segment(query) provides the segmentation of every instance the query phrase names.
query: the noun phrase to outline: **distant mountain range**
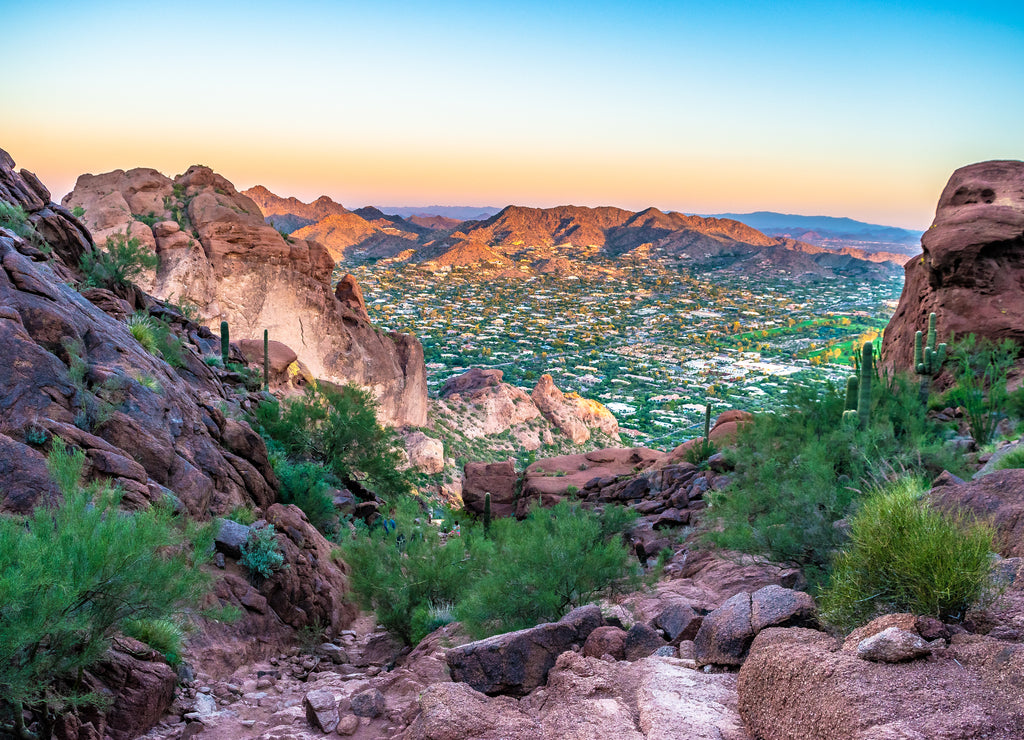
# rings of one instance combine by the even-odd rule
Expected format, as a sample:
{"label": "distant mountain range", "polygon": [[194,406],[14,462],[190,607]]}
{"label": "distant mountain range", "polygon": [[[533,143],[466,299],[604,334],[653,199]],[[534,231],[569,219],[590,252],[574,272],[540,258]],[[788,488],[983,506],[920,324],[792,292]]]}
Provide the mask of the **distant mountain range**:
{"label": "distant mountain range", "polygon": [[[482,278],[489,275],[524,276],[541,273],[581,275],[593,272],[595,261],[675,261],[711,269],[770,270],[811,278],[838,275],[881,278],[896,273],[907,256],[862,250],[836,243],[820,246],[783,235],[767,234],[737,219],[685,215],[651,208],[638,212],[611,207],[562,206],[553,208],[506,207],[485,218],[460,220],[424,209],[364,208],[349,210],[324,196],[309,204],[277,196],[260,186],[244,192],[260,206],[267,221],[299,238],[315,240],[325,245],[336,260],[382,259],[418,263],[435,270],[476,264]],[[458,207],[438,207],[450,213]],[[402,209],[409,215],[390,213]],[[850,219],[835,219],[857,225]]]}
{"label": "distant mountain range", "polygon": [[742,214],[730,213],[714,214],[710,217],[736,220],[772,236],[779,236],[796,239],[825,247],[848,246],[860,248],[870,252],[887,251],[902,254],[914,255],[920,252],[920,240],[923,232],[895,227],[868,223],[842,217],[793,215],[766,211]]}
{"label": "distant mountain range", "polygon": [[441,216],[458,221],[475,220],[484,220],[494,215],[500,211],[500,207],[485,206],[481,207],[469,206],[446,206],[434,205],[421,207],[389,206],[381,206],[380,209],[386,213],[398,215],[407,218],[411,216],[427,217],[432,216]]}

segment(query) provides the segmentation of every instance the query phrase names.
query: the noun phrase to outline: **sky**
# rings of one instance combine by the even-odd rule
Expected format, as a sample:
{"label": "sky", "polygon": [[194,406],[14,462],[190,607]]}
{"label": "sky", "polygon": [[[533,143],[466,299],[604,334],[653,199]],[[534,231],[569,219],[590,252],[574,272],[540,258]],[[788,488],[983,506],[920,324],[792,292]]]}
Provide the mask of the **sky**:
{"label": "sky", "polygon": [[45,182],[57,199],[73,187],[77,175],[146,166],[174,176],[196,163],[208,165],[242,189],[256,184],[309,201],[323,193],[346,205],[611,205],[698,213],[764,211],[841,216],[910,228],[926,229],[948,176],[958,167],[987,159],[1024,159],[1024,2],[653,2],[445,2],[191,2],[0,2],[4,40],[0,48],[0,146]]}

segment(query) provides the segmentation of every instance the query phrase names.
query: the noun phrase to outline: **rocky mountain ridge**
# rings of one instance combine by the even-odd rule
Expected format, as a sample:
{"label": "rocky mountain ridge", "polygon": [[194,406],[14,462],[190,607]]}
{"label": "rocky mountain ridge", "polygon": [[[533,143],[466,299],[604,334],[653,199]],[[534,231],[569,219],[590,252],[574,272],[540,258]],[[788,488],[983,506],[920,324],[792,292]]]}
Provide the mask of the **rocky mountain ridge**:
{"label": "rocky mountain ridge", "polygon": [[[456,223],[449,219],[388,216],[376,208],[361,208],[342,218],[335,216],[294,233],[295,237],[320,239],[338,259],[382,259],[407,261],[441,269],[472,265],[483,266],[480,276],[526,276],[544,271],[550,259],[564,259],[576,268],[558,270],[571,275],[593,268],[588,264],[595,256],[609,260],[630,259],[684,260],[707,269],[773,269],[811,277],[839,275],[882,278],[905,260],[900,254],[875,254],[850,247],[832,250],[787,238],[771,237],[738,221],[686,215],[649,208],[635,213],[620,208],[563,206],[551,208],[532,208],[512,205],[486,219]],[[286,199],[276,198],[263,213],[269,219],[277,219]],[[304,205],[295,216],[309,211]]]}

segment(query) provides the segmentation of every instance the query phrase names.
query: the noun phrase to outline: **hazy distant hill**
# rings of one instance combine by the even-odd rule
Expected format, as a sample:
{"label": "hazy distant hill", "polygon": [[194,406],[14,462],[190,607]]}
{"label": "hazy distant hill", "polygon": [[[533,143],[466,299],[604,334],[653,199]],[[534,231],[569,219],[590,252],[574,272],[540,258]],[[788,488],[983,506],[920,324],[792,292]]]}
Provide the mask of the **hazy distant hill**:
{"label": "hazy distant hill", "polygon": [[715,215],[711,217],[734,219],[773,236],[784,236],[836,250],[845,247],[854,247],[870,252],[888,251],[900,254],[913,255],[920,252],[920,240],[923,232],[896,227],[867,223],[843,217],[809,216],[763,211],[743,214],[727,213]]}
{"label": "hazy distant hill", "polygon": [[293,197],[285,198],[276,195],[260,184],[242,192],[259,206],[267,222],[286,233],[317,222],[331,215],[350,213],[347,209],[327,196],[321,196],[311,203],[306,204]]}
{"label": "hazy distant hill", "polygon": [[449,206],[434,205],[419,207],[397,206],[381,206],[380,209],[386,213],[398,215],[407,218],[411,216],[429,217],[434,216],[442,216],[459,222],[470,220],[484,220],[499,212],[502,208],[487,206]]}
{"label": "hazy distant hill", "polygon": [[[365,207],[349,211],[325,196],[310,204],[277,196],[260,186],[246,192],[263,210],[266,218],[282,229],[282,223],[302,223],[292,235],[324,244],[336,260],[397,259],[440,269],[479,264],[481,280],[497,274],[523,276],[540,273],[581,276],[594,271],[595,260],[613,265],[621,259],[633,263],[649,260],[671,261],[709,270],[742,270],[775,271],[810,278],[838,275],[882,278],[895,273],[903,259],[900,255],[876,254],[838,245],[819,246],[786,236],[771,236],[739,220],[686,215],[649,208],[638,213],[615,207],[564,206],[539,208],[511,205],[485,218],[459,221],[440,214],[403,216],[392,211],[409,209]],[[835,220],[857,224],[850,219]]]}

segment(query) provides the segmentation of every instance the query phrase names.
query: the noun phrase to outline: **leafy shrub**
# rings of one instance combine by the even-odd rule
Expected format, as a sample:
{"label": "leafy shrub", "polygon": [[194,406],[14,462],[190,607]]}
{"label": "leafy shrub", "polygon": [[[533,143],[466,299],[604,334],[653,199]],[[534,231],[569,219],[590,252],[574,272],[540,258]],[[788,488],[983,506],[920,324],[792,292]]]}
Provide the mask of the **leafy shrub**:
{"label": "leafy shrub", "polygon": [[412,615],[411,621],[412,641],[414,645],[436,630],[455,621],[454,606],[451,602],[421,604],[417,606]]}
{"label": "leafy shrub", "polygon": [[370,393],[351,383],[336,389],[322,384],[319,389],[307,389],[305,396],[281,401],[263,401],[256,410],[256,423],[264,436],[277,442],[290,460],[321,462],[349,488],[358,491],[363,486],[386,498],[409,493],[411,489],[410,474],[399,469],[401,458],[397,437],[394,431],[383,427],[377,422],[375,402]]}
{"label": "leafy shrub", "polygon": [[97,696],[82,694],[76,678],[104,655],[115,635],[139,620],[179,620],[185,608],[199,600],[210,580],[199,568],[199,558],[212,549],[212,531],[181,524],[165,506],[137,512],[119,511],[120,492],[96,483],[85,489],[79,484],[86,457],[81,451],[71,452],[56,438],[47,464],[64,497],[54,506],[39,506],[28,518],[0,517],[0,713],[7,711],[17,724],[23,707],[60,711],[70,706],[101,701]]}
{"label": "leafy shrub", "polygon": [[271,456],[271,462],[280,483],[280,499],[283,503],[296,505],[305,513],[311,524],[321,531],[328,531],[337,518],[332,498],[329,494],[331,474],[322,464],[315,462],[289,462],[283,454],[278,453]]}
{"label": "leafy shrub", "polygon": [[788,406],[778,413],[758,415],[754,422],[740,429],[735,450],[729,453],[736,467],[730,488],[710,494],[708,541],[720,547],[742,551],[801,568],[813,586],[822,582],[832,552],[844,543],[844,534],[832,524],[845,516],[863,489],[875,480],[886,480],[896,471],[918,471],[934,476],[943,469],[963,473],[963,462],[955,452],[943,446],[943,427],[924,416],[915,387],[906,378],[897,378],[888,383],[873,383],[873,409],[869,426],[863,430],[840,424],[846,397],[832,386],[822,391],[793,386],[787,396]]}
{"label": "leafy shrub", "polygon": [[271,577],[278,570],[283,566],[284,557],[279,548],[273,524],[251,531],[247,540],[241,547],[242,554],[239,561],[249,572],[251,577],[257,581]]}
{"label": "leafy shrub", "polygon": [[437,530],[428,524],[416,523],[421,514],[415,500],[404,499],[398,503],[392,517],[397,525],[392,528],[377,527],[357,532],[340,543],[343,559],[351,568],[350,585],[362,606],[375,611],[379,623],[409,644],[414,644],[425,635],[426,623],[421,614],[414,629],[414,613],[433,604],[457,601],[473,576],[473,565],[466,559],[465,538],[453,538],[442,544]]}
{"label": "leafy shrub", "polygon": [[0,228],[6,228],[22,238],[34,242],[38,240],[38,237],[33,226],[29,223],[27,214],[21,206],[4,201],[0,201]]}
{"label": "leafy shrub", "polygon": [[994,466],[995,470],[1024,468],[1024,446],[1014,449],[997,460]]}
{"label": "leafy shrub", "polygon": [[971,435],[977,445],[984,445],[991,441],[995,429],[1010,403],[1010,396],[1006,389],[1007,376],[1017,356],[1017,346],[1010,338],[997,343],[986,340],[978,341],[972,333],[953,348],[957,384],[950,395],[951,400],[965,409]]}
{"label": "leafy shrub", "polygon": [[924,498],[926,488],[920,478],[908,477],[891,483],[867,497],[850,521],[850,545],[836,557],[828,582],[818,598],[824,617],[836,625],[849,629],[884,613],[905,612],[936,617],[945,621],[963,619],[968,607],[982,596],[990,580],[995,532],[991,526],[964,515],[951,516],[932,508]]}
{"label": "leafy shrub", "polygon": [[624,545],[621,535],[633,520],[625,510],[609,506],[605,517],[564,501],[549,509],[536,508],[521,522],[508,518],[493,522],[489,538],[470,539],[471,560],[481,569],[479,577],[456,607],[456,613],[473,635],[480,636],[519,629],[561,618],[569,609],[585,604],[622,586],[636,588],[639,584],[639,566]]}
{"label": "leafy shrub", "polygon": [[147,226],[151,228],[156,223],[163,219],[152,211],[145,215],[133,215],[134,220],[144,223]]}
{"label": "leafy shrub", "polygon": [[85,214],[85,209],[81,206],[74,206],[71,210],[72,215],[76,218],[81,219]]}
{"label": "leafy shrub", "polygon": [[149,619],[130,620],[125,623],[123,630],[125,634],[146,644],[163,655],[171,666],[177,666],[181,661],[183,637],[183,630],[180,624],[170,619]]}
{"label": "leafy shrub", "polygon": [[158,263],[157,255],[150,250],[142,246],[137,238],[128,238],[125,233],[113,235],[106,240],[105,249],[94,249],[83,254],[80,266],[84,276],[84,283],[91,287],[100,287],[110,289],[129,283],[142,274],[145,270],[155,268]]}

